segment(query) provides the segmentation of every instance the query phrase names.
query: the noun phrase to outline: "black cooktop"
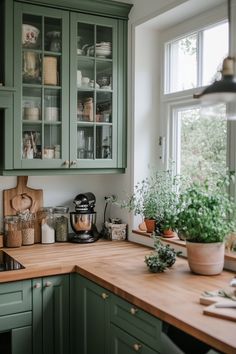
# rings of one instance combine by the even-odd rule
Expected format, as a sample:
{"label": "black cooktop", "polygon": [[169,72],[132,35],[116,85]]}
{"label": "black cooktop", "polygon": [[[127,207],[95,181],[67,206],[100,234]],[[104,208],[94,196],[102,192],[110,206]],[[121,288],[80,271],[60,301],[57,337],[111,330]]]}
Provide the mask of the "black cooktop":
{"label": "black cooktop", "polygon": [[0,250],[0,272],[5,271],[16,270],[26,268],[23,266],[17,261],[12,257],[5,252],[6,251]]}

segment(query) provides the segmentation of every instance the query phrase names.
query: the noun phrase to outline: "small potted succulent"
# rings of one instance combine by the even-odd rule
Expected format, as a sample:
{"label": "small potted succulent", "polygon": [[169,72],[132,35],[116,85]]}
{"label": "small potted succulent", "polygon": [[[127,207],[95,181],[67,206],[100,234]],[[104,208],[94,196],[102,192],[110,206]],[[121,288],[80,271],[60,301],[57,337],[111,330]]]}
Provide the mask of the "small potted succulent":
{"label": "small potted succulent", "polygon": [[208,275],[221,273],[224,263],[224,241],[228,234],[236,230],[236,224],[234,218],[236,209],[234,200],[230,199],[227,192],[227,188],[232,178],[227,176],[220,177],[213,186],[207,181],[200,183],[194,183],[185,190],[179,197],[179,210],[175,222],[178,232],[185,238],[186,242],[188,260],[190,268],[194,273]]}

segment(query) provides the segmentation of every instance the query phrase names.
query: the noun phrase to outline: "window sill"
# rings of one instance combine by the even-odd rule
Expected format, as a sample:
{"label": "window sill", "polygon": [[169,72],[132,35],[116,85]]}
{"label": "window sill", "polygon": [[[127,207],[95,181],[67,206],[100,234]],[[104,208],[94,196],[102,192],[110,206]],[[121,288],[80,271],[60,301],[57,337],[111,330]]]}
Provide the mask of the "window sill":
{"label": "window sill", "polygon": [[[178,247],[178,249],[180,248],[184,249],[186,248],[186,244],[185,241],[183,241],[176,237],[172,238],[167,238],[161,237],[161,240],[165,242],[174,246],[174,245]],[[228,262],[235,262],[236,265],[236,253],[229,252],[225,251],[225,261]],[[132,230],[132,233],[140,235],[144,237],[152,238],[151,233],[144,232],[137,230]],[[234,268],[236,267],[235,265]]]}

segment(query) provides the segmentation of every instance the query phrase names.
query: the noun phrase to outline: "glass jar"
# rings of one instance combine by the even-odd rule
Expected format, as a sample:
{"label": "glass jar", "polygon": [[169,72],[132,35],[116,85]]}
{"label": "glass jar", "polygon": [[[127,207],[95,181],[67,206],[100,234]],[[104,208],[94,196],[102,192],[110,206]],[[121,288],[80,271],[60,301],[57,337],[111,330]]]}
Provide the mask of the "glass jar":
{"label": "glass jar", "polygon": [[16,216],[5,216],[4,219],[4,245],[7,247],[20,247],[22,244],[22,238],[21,225],[21,221],[19,217],[15,215]]}
{"label": "glass jar", "polygon": [[68,211],[69,213],[69,208],[64,206],[59,206],[54,208],[55,226],[55,231],[56,235],[55,235],[57,243],[58,242],[66,242],[68,239],[68,224],[69,216]]}
{"label": "glass jar", "polygon": [[54,218],[53,207],[45,207],[40,209],[40,214],[39,212],[41,224],[41,243],[46,244],[50,244],[55,242],[55,225]]}

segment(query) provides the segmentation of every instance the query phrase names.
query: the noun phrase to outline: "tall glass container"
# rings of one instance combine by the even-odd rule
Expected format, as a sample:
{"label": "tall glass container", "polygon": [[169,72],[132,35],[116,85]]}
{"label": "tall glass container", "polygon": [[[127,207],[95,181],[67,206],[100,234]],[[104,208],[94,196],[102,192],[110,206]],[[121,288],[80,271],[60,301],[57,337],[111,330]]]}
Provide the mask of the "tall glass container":
{"label": "tall glass container", "polygon": [[57,242],[66,242],[68,239],[68,222],[69,216],[68,211],[69,213],[69,208],[64,206],[59,206],[54,208],[55,226],[55,237]]}

